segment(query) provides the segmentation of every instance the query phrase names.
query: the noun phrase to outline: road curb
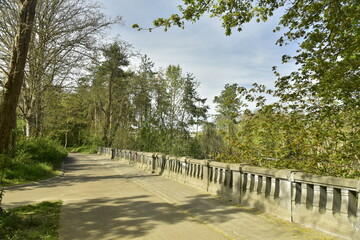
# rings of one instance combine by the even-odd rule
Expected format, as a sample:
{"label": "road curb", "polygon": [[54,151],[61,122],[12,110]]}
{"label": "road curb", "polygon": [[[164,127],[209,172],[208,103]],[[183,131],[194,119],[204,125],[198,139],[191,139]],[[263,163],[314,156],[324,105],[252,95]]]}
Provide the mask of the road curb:
{"label": "road curb", "polygon": [[62,164],[61,171],[57,176],[51,178],[38,181],[30,183],[14,185],[1,188],[0,187],[0,191],[3,190],[5,191],[8,190],[24,187],[38,185],[42,183],[51,181],[57,179],[58,179],[64,176],[65,174],[65,161],[67,157],[63,160]]}

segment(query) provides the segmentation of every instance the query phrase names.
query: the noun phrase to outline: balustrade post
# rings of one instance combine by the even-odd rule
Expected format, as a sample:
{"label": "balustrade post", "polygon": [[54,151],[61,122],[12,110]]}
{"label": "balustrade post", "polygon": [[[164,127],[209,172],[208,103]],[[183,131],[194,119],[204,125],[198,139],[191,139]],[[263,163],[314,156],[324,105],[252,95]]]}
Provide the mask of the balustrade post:
{"label": "balustrade post", "polygon": [[145,156],[143,151],[140,157],[140,165],[143,170],[144,168],[144,160]]}
{"label": "balustrade post", "polygon": [[170,177],[172,169],[172,161],[170,159],[169,155],[167,155],[165,156],[166,166],[166,170],[167,170],[165,175],[168,177]]}
{"label": "balustrade post", "polygon": [[306,205],[307,193],[307,184],[305,183],[301,183],[301,204],[302,204]]}
{"label": "balustrade post", "polygon": [[197,177],[198,179],[202,179],[203,177],[203,165],[199,164],[198,167],[198,173]]}
{"label": "balustrade post", "polygon": [[342,214],[346,214],[346,215],[348,214],[349,198],[349,191],[345,189],[342,189],[341,192],[341,207],[340,211]]}
{"label": "balustrade post", "polygon": [[125,150],[121,150],[120,156],[120,160],[123,162],[124,162],[125,156]]}
{"label": "balustrade post", "polygon": [[203,169],[203,190],[208,191],[209,183],[210,179],[209,178],[209,160],[204,160]]}
{"label": "balustrade post", "polygon": [[268,177],[264,176],[263,175],[262,180],[260,192],[260,194],[264,197],[266,197],[266,192],[267,182],[267,178]]}
{"label": "balustrade post", "polygon": [[181,164],[181,170],[182,182],[185,183],[187,178],[186,174],[187,174],[188,168],[189,166],[188,161],[184,156],[183,160],[184,160]]}
{"label": "balustrade post", "polygon": [[214,177],[213,180],[214,178],[214,183],[219,183],[220,179],[220,171],[218,167],[214,167],[213,170],[214,168]]}
{"label": "balustrade post", "polygon": [[255,176],[254,174],[254,186],[253,191],[256,192],[258,191],[259,187],[259,180],[263,181],[262,180],[262,177],[256,174]]}
{"label": "balustrade post", "polygon": [[222,168],[218,168],[218,173],[219,177],[218,182],[220,185],[224,186],[225,178],[225,170]]}
{"label": "balustrade post", "polygon": [[152,154],[151,163],[151,173],[154,174],[156,170],[156,154],[154,153]]}
{"label": "balustrade post", "polygon": [[111,148],[111,159],[114,159],[115,157],[115,149]]}
{"label": "balustrade post", "polygon": [[194,164],[189,161],[187,164],[188,168],[186,172],[186,175],[190,177],[191,179],[193,177],[194,169],[193,168]]}
{"label": "balustrade post", "polygon": [[314,185],[313,206],[316,210],[319,210],[320,196],[320,186],[318,185]]}
{"label": "balustrade post", "polygon": [[[357,218],[355,224],[354,222],[355,233],[353,237],[353,239],[360,239],[360,196],[358,195],[357,202],[357,207],[358,205],[357,212],[356,216]],[[357,189],[358,194],[359,194],[359,189]]]}
{"label": "balustrade post", "polygon": [[334,201],[334,189],[331,187],[327,187],[326,192],[326,211],[331,212],[332,212],[333,208],[332,206]]}
{"label": "balustrade post", "polygon": [[270,192],[270,196],[273,197],[275,196],[276,180],[276,178],[272,177],[271,180]]}
{"label": "balustrade post", "polygon": [[118,157],[119,149],[115,149],[114,158],[114,159],[118,159]]}
{"label": "balustrade post", "polygon": [[241,166],[237,166],[236,168],[230,168],[229,172],[230,171],[232,171],[232,198],[233,202],[237,203],[237,204],[241,202],[242,183],[242,177],[241,170]]}
{"label": "balustrade post", "polygon": [[231,175],[230,170],[228,165],[223,171],[224,175],[223,173],[224,176],[223,185],[224,186],[227,188],[231,187],[230,186],[230,173]]}

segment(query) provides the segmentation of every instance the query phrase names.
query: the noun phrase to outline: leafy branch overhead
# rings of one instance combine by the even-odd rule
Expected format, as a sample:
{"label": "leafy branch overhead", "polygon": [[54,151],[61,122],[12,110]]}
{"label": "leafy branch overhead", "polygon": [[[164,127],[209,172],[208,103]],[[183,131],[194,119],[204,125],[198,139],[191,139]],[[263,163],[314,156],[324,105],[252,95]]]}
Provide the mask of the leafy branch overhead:
{"label": "leafy branch overhead", "polygon": [[[249,90],[243,89],[236,84],[227,84],[219,96],[215,97],[214,102],[217,106],[216,126],[224,137],[223,148],[217,155],[218,160],[229,161],[249,161],[253,164],[261,166],[289,167],[302,169],[323,174],[332,174],[340,176],[356,176],[359,172],[360,87],[360,4],[358,0],[325,0],[319,1],[303,0],[183,0],[183,4],[178,7],[180,13],[174,14],[167,19],[159,18],[154,21],[154,27],[163,27],[166,31],[172,26],[184,27],[186,22],[195,22],[204,16],[220,19],[227,35],[231,35],[234,30],[242,32],[243,25],[253,20],[257,22],[265,21],[276,13],[281,15],[278,25],[272,32],[282,32],[275,44],[282,46],[292,43],[298,48],[294,55],[285,54],[282,58],[282,63],[295,63],[298,69],[283,77],[273,66],[273,72],[277,78],[275,91],[265,90],[259,85]],[[258,93],[269,93],[281,101],[271,105],[265,105],[265,98]],[[257,102],[258,111],[253,112],[244,110],[247,106],[245,100]],[[141,29],[137,24],[135,28]]]}
{"label": "leafy branch overhead", "polygon": [[153,29],[161,27],[164,27],[164,30],[167,31],[170,27],[174,25],[184,29],[185,25],[183,18],[181,18],[178,14],[174,14],[167,18],[159,18],[153,21],[154,27],[148,28],[142,28],[137,24],[133,24],[132,27],[133,28],[137,29],[139,31],[143,30],[147,30],[151,32]]}
{"label": "leafy branch overhead", "polygon": [[[299,86],[313,97],[320,98],[325,103],[333,103],[339,101],[344,104],[359,104],[360,92],[359,70],[360,66],[360,5],[358,0],[325,0],[321,1],[305,0],[292,1],[288,0],[183,0],[183,4],[178,7],[180,13],[172,15],[168,18],[158,18],[153,22],[154,27],[147,29],[151,30],[163,26],[166,32],[172,25],[184,28],[186,21],[195,22],[205,15],[221,19],[226,35],[231,35],[234,29],[240,32],[244,24],[254,20],[258,22],[265,21],[278,10],[283,12],[278,25],[273,31],[276,32],[282,29],[285,31],[276,43],[281,46],[290,42],[297,42],[298,48],[296,56],[283,55],[283,63],[293,61],[299,66],[298,70],[286,76],[280,76],[274,66],[274,72],[278,77],[277,86],[283,98],[289,100],[300,99],[304,97],[299,90]],[[134,24],[133,27],[142,30],[138,24]]]}

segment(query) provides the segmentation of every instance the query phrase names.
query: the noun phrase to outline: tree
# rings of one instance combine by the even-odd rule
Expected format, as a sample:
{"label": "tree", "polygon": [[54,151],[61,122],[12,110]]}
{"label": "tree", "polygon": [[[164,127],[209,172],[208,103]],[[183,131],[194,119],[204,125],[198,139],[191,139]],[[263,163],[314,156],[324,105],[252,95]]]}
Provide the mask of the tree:
{"label": "tree", "polygon": [[68,91],[56,91],[58,92],[50,91],[45,93],[44,98],[51,100],[45,104],[49,107],[44,110],[44,135],[52,138],[56,138],[63,142],[64,147],[71,146],[80,146],[84,144],[92,144],[89,140],[90,136],[90,125],[91,121],[89,117],[89,102],[91,102],[90,87],[84,78],[80,78],[76,89],[70,92]]}
{"label": "tree", "polygon": [[35,11],[37,3],[37,0],[22,0],[19,12],[19,23],[17,32],[14,41],[10,63],[9,71],[7,73],[7,80],[4,85],[4,92],[3,101],[0,106],[0,135],[2,136],[0,140],[0,154],[8,152],[11,137],[11,133],[15,126],[16,118],[16,111],[20,94],[21,88],[23,84],[24,76],[24,70],[26,62],[29,45],[31,38],[32,29],[35,16]]}
{"label": "tree", "polygon": [[147,55],[141,56],[141,62],[139,67],[135,74],[133,75],[132,80],[131,89],[132,87],[132,104],[135,116],[134,117],[134,125],[137,129],[136,140],[138,149],[144,151],[157,151],[158,143],[159,142],[157,137],[159,128],[157,120],[156,107],[155,108],[156,90],[157,81],[156,76],[157,74],[154,69],[154,64]]}
{"label": "tree", "polygon": [[205,104],[206,99],[201,99],[198,94],[197,91],[198,84],[193,76],[189,73],[184,76],[182,72],[182,68],[178,65],[169,65],[166,70],[165,75],[165,80],[164,84],[166,89],[165,97],[162,106],[163,114],[162,112],[164,127],[166,130],[164,137],[165,141],[164,142],[166,151],[179,154],[184,154],[186,142],[185,140],[189,138],[190,129],[195,125],[199,123],[199,120],[205,120],[208,107]]}
{"label": "tree", "polygon": [[231,155],[232,150],[230,146],[235,137],[236,133],[236,127],[240,119],[242,108],[248,106],[244,102],[242,98],[246,92],[246,88],[240,87],[236,84],[226,84],[225,89],[221,92],[220,96],[215,96],[214,101],[216,105],[216,109],[219,113],[216,118],[218,125],[225,135],[228,140],[228,150]]}
{"label": "tree", "polygon": [[132,83],[133,93],[133,103],[135,110],[135,116],[139,129],[146,125],[152,122],[152,100],[154,93],[155,76],[156,74],[153,69],[154,68],[154,64],[147,55],[141,56],[141,62],[139,68],[137,72],[134,76]]}
{"label": "tree", "polygon": [[[360,102],[360,74],[359,70],[360,66],[360,34],[359,27],[360,17],[358,13],[360,10],[360,5],[358,1],[354,0],[342,0],[332,1],[329,0],[325,1],[298,1],[286,11],[281,20],[280,24],[289,29],[277,42],[279,45],[286,44],[286,41],[296,41],[300,40],[299,46],[298,55],[292,57],[288,56],[283,56],[284,62],[294,59],[298,65],[300,65],[299,69],[288,76],[279,78],[277,85],[279,91],[290,92],[284,96],[291,100],[291,96],[297,95],[304,96],[303,92],[307,90],[325,104],[336,104],[340,101],[346,105],[359,106]],[[303,86],[298,95],[293,92],[298,92],[297,85]]]}
{"label": "tree", "polygon": [[[281,77],[274,66],[275,72],[279,78],[276,84],[282,97],[287,100],[302,99],[306,92],[317,97],[323,102],[330,104],[335,104],[339,102],[355,107],[360,105],[360,71],[360,46],[359,42],[360,36],[359,25],[360,17],[359,13],[360,7],[358,0],[326,0],[322,1],[304,0],[293,1],[287,0],[183,0],[183,5],[179,6],[180,14],[174,14],[167,18],[159,18],[154,21],[154,27],[164,27],[166,31],[171,26],[185,27],[185,21],[195,22],[200,19],[203,15],[208,14],[212,17],[220,18],[226,35],[230,35],[233,29],[241,31],[243,25],[254,19],[259,22],[265,21],[274,14],[276,10],[281,8],[284,12],[277,27],[274,31],[285,29],[285,34],[276,42],[281,46],[290,42],[296,42],[299,48],[295,56],[283,55],[283,63],[293,60],[299,65],[299,69],[286,76]],[[134,24],[135,28],[141,29],[138,25]]]}
{"label": "tree", "polygon": [[[25,81],[20,103],[20,111],[26,125],[26,136],[36,136],[42,133],[43,120],[44,116],[43,111],[47,106],[44,97],[46,91],[54,91],[59,90],[65,86],[74,85],[74,77],[89,61],[97,47],[96,44],[101,35],[106,28],[113,24],[121,22],[121,18],[109,19],[100,11],[100,5],[84,0],[41,0],[36,9],[36,15],[33,33],[30,44],[29,53],[29,60],[26,66]],[[14,10],[17,6],[15,2],[11,1],[7,2],[7,7],[13,11],[2,10],[0,14],[7,21],[3,24],[2,31],[12,33],[13,31],[11,22],[14,18]],[[4,45],[4,50],[3,59],[7,57],[8,38],[0,38],[0,46]],[[6,61],[2,62],[0,58],[0,65],[6,67]]]}
{"label": "tree", "polygon": [[[276,44],[282,46],[291,42],[299,47],[293,56],[285,55],[282,58],[283,63],[294,62],[298,66],[297,70],[285,76],[281,76],[276,67],[272,68],[277,78],[274,96],[280,99],[275,108],[282,113],[285,135],[274,135],[277,140],[265,142],[269,145],[278,146],[277,153],[284,157],[284,166],[290,162],[285,159],[292,159],[298,163],[304,163],[303,168],[318,171],[326,171],[335,173],[353,175],[349,171],[360,162],[359,158],[360,100],[360,48],[359,39],[360,5],[358,0],[325,0],[321,1],[305,0],[206,0],[183,0],[183,5],[179,7],[180,13],[172,15],[168,18],[159,18],[154,21],[154,28],[163,27],[167,30],[171,26],[185,27],[185,21],[195,22],[203,16],[208,14],[212,17],[220,18],[226,35],[230,35],[234,29],[241,31],[243,25],[254,19],[259,22],[265,21],[279,9],[283,12],[278,25],[274,30],[283,32]],[[260,106],[269,110],[262,109],[256,116],[259,125],[254,128],[273,130],[267,121],[276,121],[277,116],[271,113],[271,107]],[[246,136],[249,141],[246,147],[251,147],[251,141],[262,141],[266,138],[264,132],[257,132],[253,130],[254,136]],[[251,122],[245,122],[242,127],[252,130]],[[301,132],[302,139],[295,134]],[[135,23],[134,28],[142,29]],[[235,148],[240,146],[237,141]],[[308,147],[314,145],[318,147]],[[302,159],[307,161],[298,161]]]}
{"label": "tree", "polygon": [[201,158],[210,159],[214,159],[218,157],[218,155],[224,151],[224,143],[222,135],[219,132],[215,123],[210,122],[206,122],[202,124],[202,131],[195,137],[199,140],[200,149],[197,150],[202,152],[201,153]]}
{"label": "tree", "polygon": [[207,98],[200,98],[199,93],[198,95],[197,88],[199,87],[199,83],[195,79],[193,75],[188,72],[185,78],[184,89],[184,93],[182,101],[183,103],[183,107],[182,122],[187,122],[191,126],[196,125],[196,128],[203,122],[205,121],[207,117],[206,114],[209,108],[207,105],[205,105]]}
{"label": "tree", "polygon": [[[129,117],[129,111],[130,106],[129,95],[129,83],[124,68],[130,64],[129,58],[132,56],[131,47],[127,42],[116,41],[102,47],[102,52],[104,60],[95,70],[95,78],[93,84],[94,90],[100,91],[102,95],[98,94],[97,95],[98,106],[104,115],[104,120],[102,130],[102,139],[105,146],[111,146],[113,142],[115,134],[123,119]],[[126,124],[129,124],[128,120]]]}

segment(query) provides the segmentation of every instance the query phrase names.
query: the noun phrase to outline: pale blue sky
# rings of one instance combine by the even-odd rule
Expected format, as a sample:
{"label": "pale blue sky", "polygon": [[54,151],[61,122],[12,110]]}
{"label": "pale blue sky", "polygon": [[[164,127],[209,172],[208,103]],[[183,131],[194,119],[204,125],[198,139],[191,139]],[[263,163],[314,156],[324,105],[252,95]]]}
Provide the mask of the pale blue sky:
{"label": "pale blue sky", "polygon": [[136,50],[143,54],[147,54],[155,64],[157,68],[161,67],[165,68],[170,64],[178,64],[182,67],[183,71],[192,73],[200,83],[199,94],[204,98],[208,98],[207,102],[211,107],[210,113],[214,113],[213,98],[220,93],[226,83],[236,83],[246,87],[256,82],[273,88],[276,78],[272,72],[272,66],[276,65],[281,67],[283,73],[289,73],[291,66],[281,66],[281,56],[293,50],[294,46],[282,47],[276,46],[275,43],[280,34],[272,31],[280,20],[276,15],[265,23],[257,23],[253,22],[245,25],[242,32],[234,32],[230,37],[226,36],[219,20],[205,17],[195,24],[187,23],[184,30],[174,27],[165,32],[160,28],[151,32],[145,31],[137,31],[131,27],[135,22],[143,27],[151,27],[153,20],[159,17],[167,17],[174,13],[178,12],[177,7],[183,1],[179,0],[97,0],[104,5],[104,12],[111,16],[122,16],[125,22],[124,26],[113,26],[110,32],[112,36],[119,35],[124,40],[132,44]]}

